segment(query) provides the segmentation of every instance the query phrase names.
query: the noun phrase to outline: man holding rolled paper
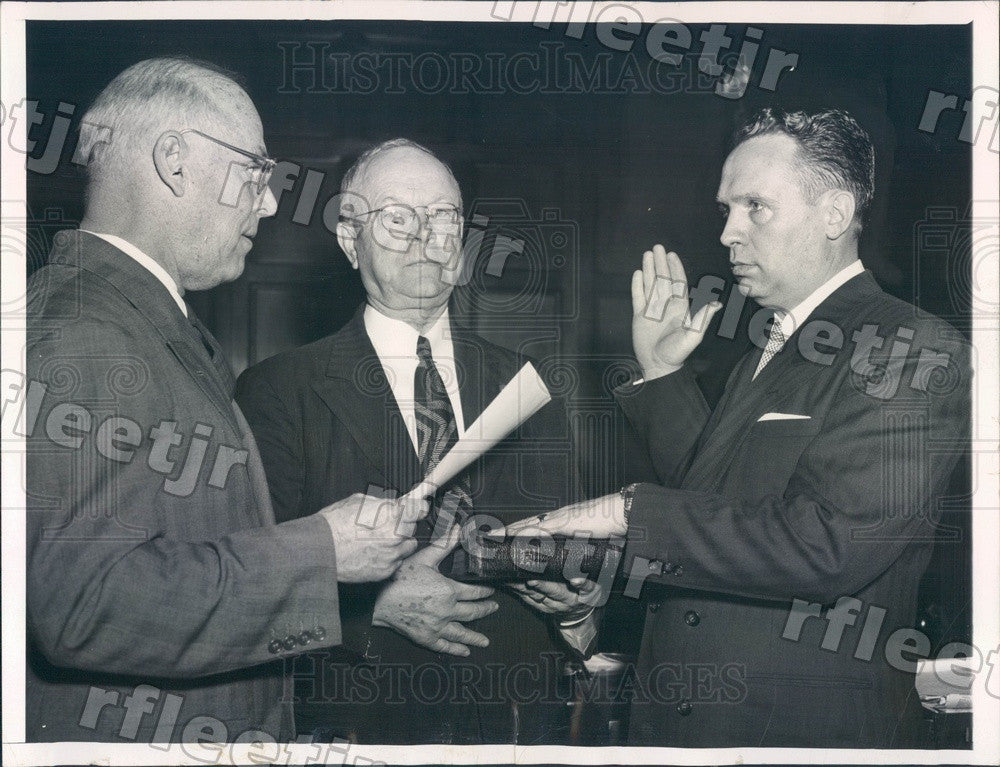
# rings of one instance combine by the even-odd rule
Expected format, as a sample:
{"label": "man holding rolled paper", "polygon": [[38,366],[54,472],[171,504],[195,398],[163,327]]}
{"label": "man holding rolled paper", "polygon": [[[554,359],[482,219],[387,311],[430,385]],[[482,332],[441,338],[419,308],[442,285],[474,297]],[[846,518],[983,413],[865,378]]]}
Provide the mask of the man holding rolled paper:
{"label": "man holding rolled paper", "polygon": [[[370,743],[551,743],[566,708],[555,696],[558,657],[566,645],[582,651],[594,636],[589,605],[575,587],[556,584],[513,588],[466,584],[449,577],[464,560],[453,552],[460,527],[497,526],[572,501],[571,437],[564,410],[554,401],[528,417],[518,390],[539,384],[544,394],[531,408],[550,398],[526,360],[457,326],[448,315],[448,301],[462,268],[462,199],[454,175],[428,149],[399,138],[367,150],[343,178],[338,241],[366,288],[367,301],[342,330],[311,345],[277,356],[245,372],[236,394],[259,443],[278,520],[293,519],[355,490],[393,495],[409,492],[429,476],[436,487],[434,510],[416,531],[423,548],[405,561],[391,581],[340,589],[345,652],[318,654],[296,665],[297,720],[301,731],[313,731],[318,739],[342,737]],[[498,403],[513,413],[514,434],[457,474],[445,467],[468,451],[478,456],[501,434],[487,440],[489,405],[513,394],[512,404]]]}
{"label": "man holding rolled paper", "polygon": [[508,535],[527,528],[556,534],[588,529],[596,538],[628,534],[622,569],[629,582],[624,594],[644,598],[647,609],[629,728],[631,744],[702,747],[789,746],[871,748],[920,747],[921,715],[913,678],[914,658],[931,651],[914,638],[917,586],[930,557],[949,473],[968,442],[970,377],[969,352],[954,327],[884,293],[858,259],[858,237],[873,194],[874,150],[866,132],[844,111],[786,114],[765,109],[742,128],[722,171],[717,203],[727,219],[720,240],[728,248],[738,289],[775,313],[766,342],[738,363],[715,410],[709,409],[685,360],[701,341],[719,302],[693,308],[681,259],[658,245],[646,253],[632,283],[634,348],[645,378],[620,392],[619,403],[646,441],[662,485],[641,484],[507,528]]}

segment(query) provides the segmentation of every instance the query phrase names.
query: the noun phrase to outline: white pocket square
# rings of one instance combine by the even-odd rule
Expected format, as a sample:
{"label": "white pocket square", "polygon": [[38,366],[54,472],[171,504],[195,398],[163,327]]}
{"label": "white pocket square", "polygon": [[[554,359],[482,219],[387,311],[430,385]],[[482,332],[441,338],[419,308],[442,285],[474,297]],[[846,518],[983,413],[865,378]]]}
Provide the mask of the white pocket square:
{"label": "white pocket square", "polygon": [[812,416],[806,415],[775,412],[770,412],[761,416],[757,421],[758,422],[781,420],[810,420]]}

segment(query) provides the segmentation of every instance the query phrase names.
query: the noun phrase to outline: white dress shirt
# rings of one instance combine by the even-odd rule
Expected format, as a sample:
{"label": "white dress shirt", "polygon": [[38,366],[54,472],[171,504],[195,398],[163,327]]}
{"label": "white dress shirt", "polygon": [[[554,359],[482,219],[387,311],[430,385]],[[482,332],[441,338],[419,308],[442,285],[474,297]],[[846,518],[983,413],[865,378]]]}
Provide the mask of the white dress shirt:
{"label": "white dress shirt", "polygon": [[447,307],[432,327],[422,334],[404,321],[387,317],[368,303],[364,311],[365,328],[385,372],[391,389],[415,449],[419,446],[418,441],[414,402],[414,378],[419,361],[416,353],[417,339],[421,334],[429,340],[434,363],[444,383],[455,417],[459,438],[464,434],[465,426],[455,364],[450,322]]}
{"label": "white dress shirt", "polygon": [[[414,377],[419,362],[416,352],[417,339],[421,334],[406,322],[388,317],[369,304],[364,309],[365,329],[379,358],[415,449],[418,445],[414,403]],[[430,343],[433,360],[444,383],[455,416],[459,438],[464,434],[465,426],[457,377],[449,314],[446,308],[434,325],[422,334]],[[556,624],[565,641],[582,653],[591,643],[597,634],[597,624],[591,612],[585,618],[574,622],[569,627]]]}
{"label": "white dress shirt", "polygon": [[834,275],[815,290],[800,303],[791,309],[784,312],[779,325],[786,341],[796,329],[802,326],[817,307],[836,290],[850,279],[864,272],[864,268],[860,259],[856,259]]}
{"label": "white dress shirt", "polygon": [[187,307],[176,283],[163,267],[136,246],[120,237],[113,235],[80,229],[78,230],[100,238],[118,249],[130,257],[147,270],[164,285],[186,318],[187,316]]}

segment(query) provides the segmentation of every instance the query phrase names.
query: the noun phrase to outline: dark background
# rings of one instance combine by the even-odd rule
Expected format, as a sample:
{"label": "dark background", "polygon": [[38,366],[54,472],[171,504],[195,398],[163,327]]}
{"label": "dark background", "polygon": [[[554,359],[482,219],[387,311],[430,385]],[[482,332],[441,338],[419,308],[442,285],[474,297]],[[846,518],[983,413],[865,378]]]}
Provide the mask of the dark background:
{"label": "dark background", "polygon": [[[697,76],[700,25],[690,25],[693,55],[679,66],[661,64],[678,93],[645,92],[635,79],[616,82],[629,65],[649,73],[644,28],[629,53],[610,51],[589,26],[580,40],[531,25],[399,22],[28,22],[28,94],[48,117],[31,131],[40,155],[58,103],[75,104],[74,123],[112,76],[144,57],[182,54],[211,61],[240,73],[262,117],[269,154],[303,165],[294,189],[284,194],[276,217],[263,221],[244,275],[237,282],[188,298],[225,347],[236,372],[274,353],[325,336],[342,325],[364,298],[360,282],[322,222],[323,205],[338,189],[341,175],[365,146],[403,135],[431,147],[452,166],[463,188],[466,210],[491,217],[471,284],[456,291],[453,311],[490,338],[532,354],[558,373],[571,402],[583,456],[582,483],[591,496],[644,476],[646,470],[609,398],[610,385],[623,381],[630,356],[628,280],[643,251],[658,241],[681,254],[693,285],[704,273],[730,277],[714,196],[733,124],[764,104],[793,109],[846,108],[871,132],[877,151],[876,201],[860,256],[886,290],[948,319],[965,331],[968,327],[968,227],[962,223],[971,199],[971,147],[957,139],[964,113],[945,112],[933,134],[917,130],[930,89],[966,98],[971,92],[971,28],[956,26],[871,27],[782,25],[759,20],[764,33],[749,86],[742,99],[728,100],[712,93],[712,79]],[[315,73],[289,71],[289,51],[301,62],[319,50],[321,54],[465,54],[506,64],[518,53],[574,55],[588,68],[607,66],[608,77],[558,93],[500,88],[504,92],[421,92],[412,76],[390,83],[387,70],[351,89],[328,61],[325,82]],[[943,517],[960,535],[939,547],[922,591],[921,626],[935,642],[970,638],[970,566],[968,505],[961,501]],[[35,218],[29,271],[42,262],[52,233],[82,217],[83,171],[71,163],[72,139],[55,173],[28,173],[28,206]],[[756,307],[747,302],[734,339],[710,331],[693,360],[710,400],[717,396],[732,366],[748,347],[744,324]],[[800,55],[795,71],[783,73],[774,92],[756,88],[770,48]],[[308,168],[325,174],[309,226],[292,222]],[[509,256],[500,276],[487,272],[491,244],[498,235],[525,242],[522,254]],[[639,638],[628,609],[608,616],[609,642],[625,645],[624,637]],[[732,63],[746,26],[726,25],[734,49],[721,61]],[[968,494],[967,463],[952,488],[958,497]],[[432,69],[423,82],[436,90]]]}

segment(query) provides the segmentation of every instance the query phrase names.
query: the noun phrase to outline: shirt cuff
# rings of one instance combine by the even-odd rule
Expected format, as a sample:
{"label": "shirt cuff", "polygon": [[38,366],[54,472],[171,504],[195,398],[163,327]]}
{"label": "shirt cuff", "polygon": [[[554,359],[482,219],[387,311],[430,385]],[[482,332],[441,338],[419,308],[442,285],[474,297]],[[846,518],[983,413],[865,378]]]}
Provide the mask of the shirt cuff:
{"label": "shirt cuff", "polygon": [[582,658],[588,658],[593,652],[598,632],[598,628],[595,609],[591,611],[581,619],[572,622],[568,625],[557,623],[558,630],[566,644]]}

